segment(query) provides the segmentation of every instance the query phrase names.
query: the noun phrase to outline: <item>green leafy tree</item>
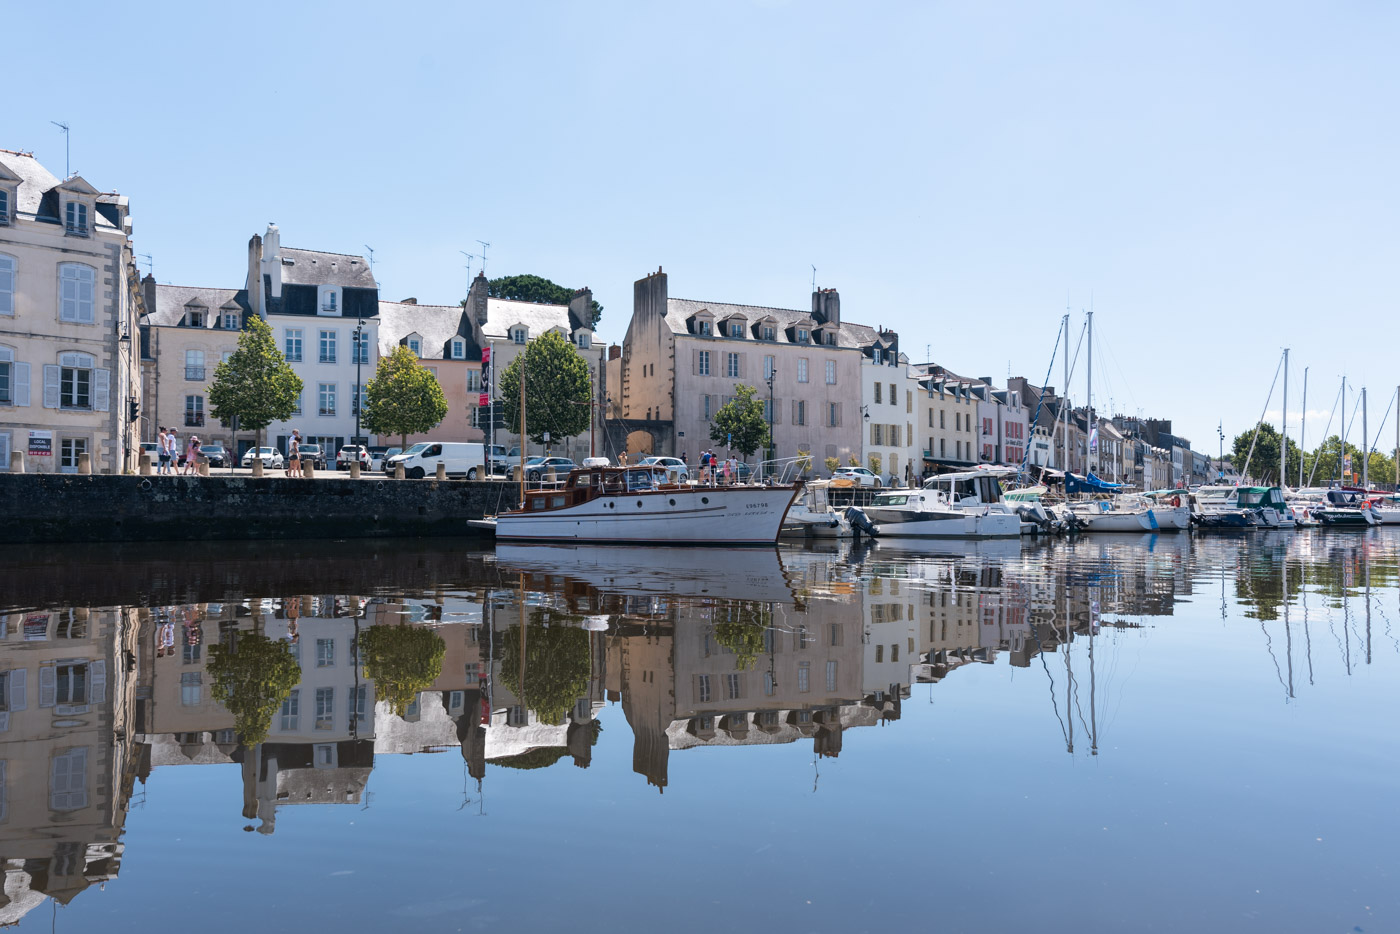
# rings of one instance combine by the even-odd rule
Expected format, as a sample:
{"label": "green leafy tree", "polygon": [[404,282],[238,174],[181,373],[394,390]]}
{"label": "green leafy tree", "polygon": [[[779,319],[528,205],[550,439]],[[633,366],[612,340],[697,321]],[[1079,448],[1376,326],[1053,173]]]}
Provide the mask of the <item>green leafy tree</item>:
{"label": "green leafy tree", "polygon": [[881,471],[882,459],[879,454],[870,454],[868,457],[868,467],[873,474],[879,475]]}
{"label": "green leafy tree", "polygon": [[301,679],[300,669],[286,642],[253,633],[241,633],[233,646],[218,644],[210,646],[207,670],[213,679],[211,693],[235,718],[235,731],[240,742],[247,746],[257,745],[266,738],[272,718]]}
{"label": "green leafy tree", "polygon": [[797,467],[800,473],[805,476],[811,472],[813,461],[810,450],[799,449],[798,454]]}
{"label": "green leafy tree", "polygon": [[399,435],[401,446],[407,447],[407,435],[430,431],[439,424],[448,413],[448,405],[437,379],[419,361],[416,355],[406,346],[400,345],[378,363],[375,375],[366,385],[362,422],[368,430],[380,435]]}
{"label": "green leafy tree", "polygon": [[829,456],[824,459],[824,465],[829,475],[834,473],[840,465],[839,457]]}
{"label": "green leafy tree", "polygon": [[[538,276],[527,274],[491,279],[488,284],[488,295],[498,298],[548,304],[567,305],[572,301],[575,291]],[[596,329],[604,307],[595,300],[591,304],[591,327]]]}
{"label": "green leafy tree", "polygon": [[526,377],[525,388],[526,424],[529,440],[542,444],[547,432],[553,442],[583,433],[589,429],[592,397],[592,379],[588,364],[571,343],[556,331],[550,330],[531,341],[500,375],[498,386],[508,430],[520,434],[520,381],[523,367]]}
{"label": "green leafy tree", "polygon": [[377,698],[390,702],[396,715],[402,717],[419,693],[427,689],[440,676],[445,652],[445,642],[433,629],[415,626],[375,625],[360,633],[359,644],[364,676],[374,681]]}
{"label": "green leafy tree", "polygon": [[228,425],[237,417],[241,429],[254,430],[256,446],[262,445],[262,432],[271,422],[289,419],[297,409],[304,383],[286,361],[278,348],[270,327],[260,317],[250,316],[239,337],[237,349],[215,367],[207,395],[212,417]]}
{"label": "green leafy tree", "polygon": [[570,624],[569,618],[551,614],[547,625],[544,611],[534,611],[525,629],[522,650],[522,635],[520,624],[512,625],[503,636],[500,669],[510,690],[546,724],[563,724],[565,717],[579,698],[586,696],[591,673],[588,632],[579,626]]}
{"label": "green leafy tree", "polygon": [[756,389],[742,384],[735,384],[736,395],[716,412],[710,427],[710,439],[739,452],[746,458],[751,457],[757,449],[769,443],[770,437],[763,402],[756,397]]}
{"label": "green leafy tree", "polygon": [[[1334,434],[1328,438],[1312,452],[1306,456],[1304,475],[1305,482],[1310,476],[1314,485],[1323,485],[1332,480],[1342,478],[1344,465],[1343,454],[1350,456],[1354,478],[1358,482],[1363,473],[1362,453],[1359,447],[1350,443],[1343,446],[1340,436]],[[1375,450],[1370,456],[1369,469],[1369,479],[1373,484],[1394,482],[1395,463],[1392,457]]]}
{"label": "green leafy tree", "polygon": [[[1242,472],[1248,458],[1250,475],[1262,485],[1280,484],[1279,471],[1280,435],[1270,423],[1263,423],[1258,430],[1258,441],[1254,442],[1254,429],[1242,433],[1235,438],[1232,447],[1231,463]],[[1288,472],[1296,481],[1296,470],[1302,453],[1291,437],[1288,441]],[[1254,443],[1253,457],[1249,457],[1251,443]]]}

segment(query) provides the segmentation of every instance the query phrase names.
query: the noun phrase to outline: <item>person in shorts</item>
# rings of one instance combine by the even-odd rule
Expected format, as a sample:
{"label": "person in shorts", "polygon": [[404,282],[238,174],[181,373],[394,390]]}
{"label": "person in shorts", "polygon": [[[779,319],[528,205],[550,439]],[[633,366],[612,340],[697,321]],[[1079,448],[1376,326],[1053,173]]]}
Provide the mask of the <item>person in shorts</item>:
{"label": "person in shorts", "polygon": [[288,457],[286,463],[286,475],[290,477],[299,476],[301,472],[300,455],[300,436],[298,430],[294,430],[288,443]]}
{"label": "person in shorts", "polygon": [[164,426],[160,426],[157,441],[158,449],[157,453],[158,457],[157,474],[160,475],[169,473],[170,461],[167,430]]}

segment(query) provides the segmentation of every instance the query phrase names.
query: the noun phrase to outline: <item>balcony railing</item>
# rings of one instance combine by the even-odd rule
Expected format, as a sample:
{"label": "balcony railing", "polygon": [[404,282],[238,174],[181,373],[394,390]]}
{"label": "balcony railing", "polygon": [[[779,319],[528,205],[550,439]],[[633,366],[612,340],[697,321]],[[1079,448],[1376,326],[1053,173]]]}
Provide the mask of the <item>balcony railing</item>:
{"label": "balcony railing", "polygon": [[319,415],[324,416],[336,416],[336,410],[334,406],[322,406],[319,410]]}
{"label": "balcony railing", "polygon": [[204,380],[206,370],[204,366],[191,366],[187,365],[185,368],[185,379],[195,381]]}
{"label": "balcony railing", "polygon": [[320,354],[319,353],[318,362],[324,364],[336,364],[336,357],[335,353],[324,353],[324,352]]}

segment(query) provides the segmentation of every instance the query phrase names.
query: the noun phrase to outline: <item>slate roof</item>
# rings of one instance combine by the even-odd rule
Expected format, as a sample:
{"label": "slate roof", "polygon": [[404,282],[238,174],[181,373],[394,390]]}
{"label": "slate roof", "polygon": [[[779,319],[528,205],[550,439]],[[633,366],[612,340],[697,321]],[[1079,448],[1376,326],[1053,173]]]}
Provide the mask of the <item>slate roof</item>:
{"label": "slate roof", "polygon": [[446,306],[380,301],[378,336],[381,356],[386,356],[410,334],[417,333],[423,340],[420,356],[424,359],[451,359],[448,349],[449,342],[456,337],[463,338],[466,345],[466,359],[480,360],[480,351],[471,337],[471,327],[465,310],[458,305]]}
{"label": "slate roof", "polygon": [[238,307],[242,315],[249,314],[251,310],[246,289],[225,289],[155,284],[156,297],[154,310],[148,309],[141,323],[158,326],[178,326],[185,314],[186,306],[193,304],[202,305],[206,310],[205,327],[214,330],[224,306],[232,303]]}
{"label": "slate roof", "polygon": [[[727,303],[707,302],[668,297],[666,321],[675,334],[690,334],[686,320],[704,309],[710,311],[718,322],[737,314],[745,316],[750,327],[765,318],[770,317],[776,320],[776,343],[796,343],[789,340],[786,331],[801,321],[813,319],[810,311]],[[884,345],[877,330],[865,325],[842,321],[838,331],[836,347],[866,349],[879,342]]]}
{"label": "slate roof", "polygon": [[[56,190],[65,183],[47,170],[32,154],[0,149],[0,178],[11,176],[19,179],[14,208],[16,214],[54,222],[60,222],[60,200]],[[110,215],[114,206],[127,204],[125,197],[112,193],[100,193],[80,176],[74,176],[69,182],[78,182],[80,187],[92,190],[98,207],[91,219],[95,227],[117,230]]]}
{"label": "slate roof", "polygon": [[568,311],[568,306],[528,302],[487,297],[487,323],[482,327],[483,337],[504,340],[509,338],[508,330],[512,325],[523,324],[529,329],[529,337],[532,339],[555,327],[561,327],[569,334],[573,334]]}
{"label": "slate roof", "polygon": [[372,289],[379,288],[370,270],[368,261],[362,256],[314,251],[295,248],[281,247],[282,258],[281,275],[282,283],[290,285],[332,285]]}

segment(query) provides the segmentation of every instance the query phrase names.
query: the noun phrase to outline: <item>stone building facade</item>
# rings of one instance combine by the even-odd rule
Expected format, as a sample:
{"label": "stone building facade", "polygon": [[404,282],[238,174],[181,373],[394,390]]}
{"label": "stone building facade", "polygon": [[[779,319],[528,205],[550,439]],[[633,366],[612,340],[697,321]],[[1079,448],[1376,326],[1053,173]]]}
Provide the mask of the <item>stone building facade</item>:
{"label": "stone building facade", "polygon": [[12,452],[25,454],[25,470],[45,473],[76,472],[86,459],[94,472],[120,473],[135,469],[139,437],[135,421],[143,399],[135,340],[141,305],[126,198],[116,193],[102,193],[80,176],[59,181],[28,153],[0,150],[0,470],[10,470]]}

